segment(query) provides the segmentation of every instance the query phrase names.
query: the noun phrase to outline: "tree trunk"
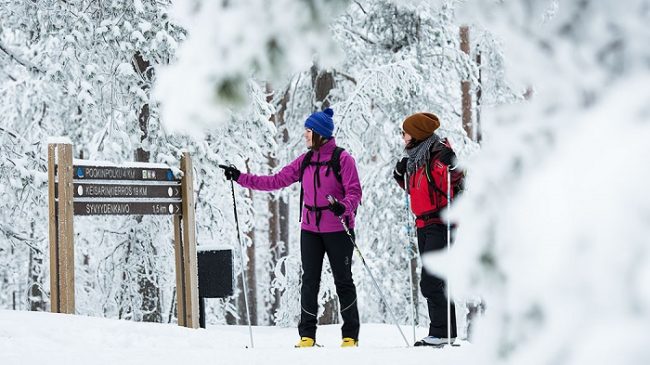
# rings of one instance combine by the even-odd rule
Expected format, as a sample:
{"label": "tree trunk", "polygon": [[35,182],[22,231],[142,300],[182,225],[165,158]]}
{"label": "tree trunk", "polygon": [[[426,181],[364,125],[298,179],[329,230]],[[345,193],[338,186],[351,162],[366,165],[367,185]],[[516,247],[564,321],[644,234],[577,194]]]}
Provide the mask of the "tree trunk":
{"label": "tree trunk", "polygon": [[[29,311],[47,311],[47,306],[45,300],[45,295],[42,290],[43,284],[43,278],[42,273],[44,268],[43,263],[43,252],[30,247],[29,264],[29,288],[28,295]],[[31,221],[31,227],[30,238],[34,239],[35,222]]]}
{"label": "tree trunk", "polygon": [[[474,128],[472,124],[472,103],[470,91],[470,87],[471,85],[469,80],[461,80],[462,106],[462,125],[467,135],[470,139],[475,140],[474,132]],[[460,36],[461,44],[460,42],[461,51],[465,53],[469,56],[470,55],[469,26],[460,26]]]}
{"label": "tree trunk", "polygon": [[[268,317],[273,325],[277,324],[274,319],[274,313],[278,311],[280,306],[281,294],[278,289],[273,288],[272,284],[276,277],[274,270],[279,260],[288,254],[288,241],[289,229],[287,215],[288,217],[288,205],[279,195],[269,195],[268,205],[270,213],[269,222],[269,239],[271,254],[271,259],[268,266],[270,274],[270,279],[269,286],[272,291],[272,298],[270,298],[270,303]],[[285,113],[289,98],[290,87],[286,88],[276,113],[271,116],[271,121],[281,133],[280,146],[286,146],[289,138],[285,123]],[[269,173],[273,173],[280,163],[274,155],[268,155]],[[270,96],[272,91],[267,84],[267,91]],[[273,97],[269,96],[267,101],[271,102]]]}
{"label": "tree trunk", "polygon": [[410,261],[410,267],[411,273],[413,280],[411,290],[413,299],[413,303],[415,315],[414,316],[416,325],[419,324],[419,280],[418,265],[418,261],[417,257],[413,257]]}
{"label": "tree trunk", "polygon": [[314,91],[313,110],[324,109],[330,106],[330,93],[335,87],[335,80],[332,72],[320,70],[316,64],[311,67],[312,84]]}
{"label": "tree trunk", "polygon": [[[153,75],[153,68],[148,61],[144,60],[141,54],[138,51],[133,58],[133,65],[136,71],[141,75],[142,79],[141,88],[148,93],[151,79]],[[142,134],[140,140],[142,142],[146,140],[148,136],[148,127],[150,115],[149,106],[147,103],[142,106],[138,116],[139,128]],[[150,152],[145,150],[141,147],[138,147],[135,153],[135,161],[140,162],[150,162]]]}
{"label": "tree trunk", "polygon": [[481,118],[482,89],[482,66],[481,51],[479,50],[476,55],[476,61],[478,68],[478,84],[476,94],[476,114],[475,119],[476,117],[475,132],[476,138],[475,142],[479,143],[482,141]]}
{"label": "tree trunk", "polygon": [[[311,68],[312,84],[314,92],[314,97],[313,104],[314,110],[323,109],[330,106],[330,93],[335,87],[335,80],[332,72],[321,70],[314,64]],[[335,294],[332,298],[325,303],[323,315],[319,319],[319,324],[334,324],[339,323],[338,310],[338,301]]]}
{"label": "tree trunk", "polygon": [[256,273],[255,266],[256,268],[255,245],[255,232],[256,231],[252,230],[247,234],[250,239],[252,243],[246,250],[248,258],[249,258],[247,272],[248,305],[249,303],[251,325],[258,325],[257,316],[257,294]]}
{"label": "tree trunk", "polygon": [[[243,294],[243,286],[241,278],[241,275],[237,275],[236,282],[236,288],[235,293],[239,293],[234,299],[237,310],[237,314],[236,316],[230,312],[227,312],[225,317],[227,325],[238,325],[242,323],[246,323],[245,303]],[[237,255],[241,254],[241,248],[239,245],[237,249],[238,251]],[[238,255],[233,259],[238,260]],[[243,316],[241,316],[242,310],[243,312]]]}
{"label": "tree trunk", "polygon": [[[255,263],[255,238],[254,229],[246,234],[252,240],[252,245],[246,248],[245,254],[238,242],[236,250],[239,250],[236,255],[246,254],[249,259],[245,267],[240,269],[246,271],[246,278],[248,301],[248,306],[250,314],[250,325],[257,325],[257,305]],[[226,313],[226,323],[229,325],[248,325],[248,320],[246,308],[246,298],[244,294],[244,287],[241,274],[237,276],[237,296],[235,300],[235,305],[237,309],[237,317],[231,313]],[[241,259],[237,256],[233,258],[241,262]]]}
{"label": "tree trunk", "polygon": [[[250,231],[245,234],[251,241],[251,246],[247,247],[245,251],[242,251],[241,243],[237,243],[240,254],[244,254],[248,257],[248,261],[244,260],[246,267],[241,268],[246,271],[246,280],[249,312],[251,325],[257,325],[257,297],[255,249],[255,227],[252,227]],[[227,316],[227,324],[234,322],[241,325],[248,325],[248,321],[246,308],[246,298],[244,295],[244,286],[240,275],[238,282],[239,294],[237,298],[238,320],[231,316]],[[253,201],[253,192],[249,189],[247,193],[250,200]],[[247,160],[246,165],[246,170],[250,171]]]}
{"label": "tree trunk", "polygon": [[[147,267],[152,268],[156,267],[155,257],[157,257],[157,251],[152,242],[135,242],[135,249],[136,255],[142,256],[141,262],[147,262],[147,264],[138,264],[139,292],[142,297],[141,311],[143,312],[142,320],[146,322],[162,322],[162,308],[160,290],[156,282],[152,281],[146,270]],[[143,59],[142,55],[139,52],[134,55],[133,62],[134,67],[138,73],[142,76],[142,82],[141,87],[144,91],[148,92],[153,70],[149,62]],[[148,127],[150,115],[148,104],[144,104],[141,108],[138,117],[139,128],[141,132],[140,142],[144,142],[148,136]],[[150,162],[150,152],[144,149],[140,145],[135,152],[134,158],[136,162]],[[138,225],[142,222],[143,216],[135,216]],[[144,248],[148,245],[148,249]]]}

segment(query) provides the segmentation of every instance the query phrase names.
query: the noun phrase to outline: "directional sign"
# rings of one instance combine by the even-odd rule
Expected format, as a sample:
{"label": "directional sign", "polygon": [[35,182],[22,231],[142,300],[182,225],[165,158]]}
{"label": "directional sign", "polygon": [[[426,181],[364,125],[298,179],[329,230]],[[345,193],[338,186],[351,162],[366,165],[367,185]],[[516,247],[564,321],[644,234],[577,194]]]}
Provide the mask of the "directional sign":
{"label": "directional sign", "polygon": [[175,177],[173,171],[169,168],[163,168],[157,167],[153,168],[131,167],[103,166],[75,165],[73,168],[73,178],[76,180],[137,180],[160,181],[178,181]]}
{"label": "directional sign", "polygon": [[[95,181],[76,181],[74,184],[74,198],[168,198],[181,198],[181,188],[179,183],[172,182],[170,183],[163,183],[159,182],[146,184],[134,182],[127,183],[123,182],[116,183],[109,181],[105,183],[95,183]],[[55,188],[55,197],[58,197],[58,188]]]}
{"label": "directional sign", "polygon": [[139,202],[91,201],[73,202],[75,215],[172,215],[181,214],[181,202]]}
{"label": "directional sign", "polygon": [[176,198],[181,196],[180,184],[170,185],[130,185],[98,184],[88,184],[74,183],[74,197],[78,198],[82,197],[87,198],[110,198],[114,197],[123,198]]}

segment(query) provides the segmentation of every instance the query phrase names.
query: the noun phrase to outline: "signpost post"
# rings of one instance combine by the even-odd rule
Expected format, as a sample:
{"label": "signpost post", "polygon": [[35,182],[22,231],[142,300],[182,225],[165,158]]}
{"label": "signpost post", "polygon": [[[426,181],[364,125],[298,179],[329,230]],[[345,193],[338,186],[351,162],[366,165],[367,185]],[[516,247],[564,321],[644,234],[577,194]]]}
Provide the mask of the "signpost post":
{"label": "signpost post", "polygon": [[50,248],[51,312],[75,314],[74,293],[74,255],[73,226],[74,216],[103,215],[167,215],[173,217],[176,266],[178,325],[197,329],[199,325],[198,285],[194,209],[192,161],[187,151],[182,154],[180,165],[183,177],[178,178],[169,166],[158,164],[139,163],[125,166],[97,162],[72,159],[72,145],[68,143],[54,143],[48,145],[49,226]]}

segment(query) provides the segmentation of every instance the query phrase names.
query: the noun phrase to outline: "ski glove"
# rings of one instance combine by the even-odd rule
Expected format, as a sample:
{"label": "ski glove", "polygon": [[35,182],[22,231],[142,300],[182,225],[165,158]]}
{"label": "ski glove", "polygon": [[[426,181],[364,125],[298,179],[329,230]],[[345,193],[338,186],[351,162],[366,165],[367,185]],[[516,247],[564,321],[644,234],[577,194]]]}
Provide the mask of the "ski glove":
{"label": "ski glove", "polygon": [[395,167],[394,174],[396,178],[402,178],[407,169],[408,159],[406,156],[399,161],[397,162]]}
{"label": "ski glove", "polygon": [[345,212],[346,208],[339,201],[334,198],[330,196],[328,196],[329,203],[328,208],[330,210],[338,217],[342,216]]}
{"label": "ski glove", "polygon": [[231,165],[231,166],[220,165],[218,166],[224,170],[224,174],[227,180],[230,180],[237,181],[241,173],[238,169]]}

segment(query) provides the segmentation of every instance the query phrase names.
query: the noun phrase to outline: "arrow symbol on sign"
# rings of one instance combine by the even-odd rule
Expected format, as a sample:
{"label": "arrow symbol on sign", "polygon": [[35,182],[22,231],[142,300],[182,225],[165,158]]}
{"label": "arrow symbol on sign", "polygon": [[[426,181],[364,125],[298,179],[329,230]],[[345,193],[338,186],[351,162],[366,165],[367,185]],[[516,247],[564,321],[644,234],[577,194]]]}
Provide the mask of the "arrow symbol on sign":
{"label": "arrow symbol on sign", "polygon": [[169,197],[171,197],[178,196],[180,191],[178,188],[175,188],[169,187],[167,192]]}

